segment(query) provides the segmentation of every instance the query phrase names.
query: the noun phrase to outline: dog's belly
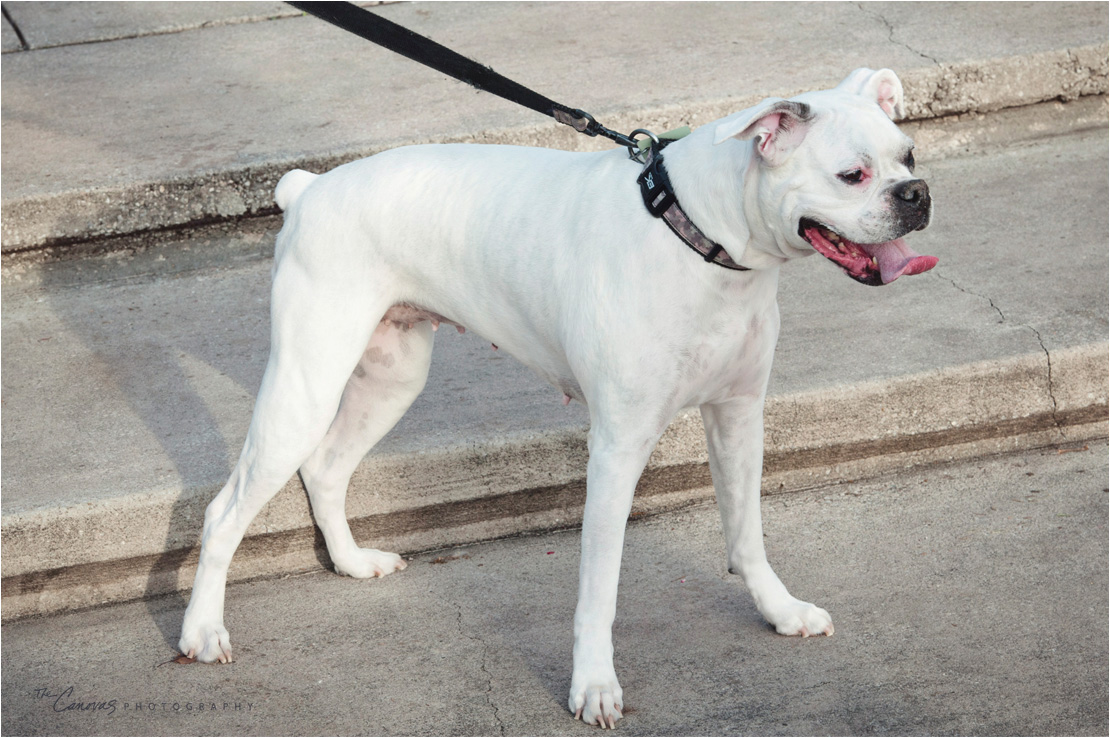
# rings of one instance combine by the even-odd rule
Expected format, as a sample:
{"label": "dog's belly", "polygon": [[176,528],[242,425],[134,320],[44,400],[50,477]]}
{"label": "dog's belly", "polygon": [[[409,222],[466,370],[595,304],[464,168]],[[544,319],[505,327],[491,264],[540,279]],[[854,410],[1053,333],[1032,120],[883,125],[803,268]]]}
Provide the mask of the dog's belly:
{"label": "dog's belly", "polygon": [[[502,349],[497,340],[505,344],[506,352],[525,363],[539,376],[561,392],[566,403],[571,398],[586,404],[584,393],[574,377],[563,352],[537,352],[536,347],[538,342],[521,336],[514,336],[507,341],[503,338],[490,339],[492,350]],[[426,321],[431,322],[434,330],[443,324],[455,326],[459,333],[466,333],[466,326],[459,322],[434,311],[406,303],[392,305],[380,321],[401,330],[411,330],[416,324]],[[522,348],[524,344],[528,344],[527,351]]]}

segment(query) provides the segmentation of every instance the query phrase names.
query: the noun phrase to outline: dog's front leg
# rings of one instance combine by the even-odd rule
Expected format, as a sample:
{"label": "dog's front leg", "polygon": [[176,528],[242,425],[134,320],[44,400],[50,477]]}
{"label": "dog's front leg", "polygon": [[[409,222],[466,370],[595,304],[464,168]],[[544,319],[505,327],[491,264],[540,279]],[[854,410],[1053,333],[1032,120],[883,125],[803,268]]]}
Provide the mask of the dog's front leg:
{"label": "dog's front leg", "polygon": [[583,521],[578,602],[574,622],[573,670],[569,700],[569,709],[586,723],[612,727],[623,714],[622,691],[613,666],[612,626],[615,618],[618,585],[625,527],[631,508],[635,487],[654,445],[654,439],[639,439],[628,445],[628,439],[617,440],[595,428],[590,434],[590,454],[587,473],[587,494]]}
{"label": "dog's front leg", "polygon": [[768,563],[763,540],[760,505],[760,490],[763,454],[763,400],[762,396],[740,398],[718,404],[703,405],[701,409],[707,435],[711,471],[726,539],[729,571],[742,576],[759,610],[780,634],[804,636],[833,633],[831,618],[825,610],[792,597]]}

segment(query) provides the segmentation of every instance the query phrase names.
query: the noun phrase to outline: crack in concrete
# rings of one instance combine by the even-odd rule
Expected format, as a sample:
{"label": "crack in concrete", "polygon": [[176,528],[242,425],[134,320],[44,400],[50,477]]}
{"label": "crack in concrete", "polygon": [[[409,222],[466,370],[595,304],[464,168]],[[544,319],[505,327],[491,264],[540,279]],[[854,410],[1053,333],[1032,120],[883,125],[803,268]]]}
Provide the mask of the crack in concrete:
{"label": "crack in concrete", "polygon": [[458,630],[460,636],[481,646],[482,654],[480,665],[481,672],[485,675],[487,683],[486,685],[485,700],[492,710],[494,718],[497,722],[500,736],[506,736],[506,730],[505,725],[501,718],[498,707],[492,699],[493,687],[493,678],[487,666],[486,647],[484,642],[463,628],[462,617],[462,606],[456,603],[456,622]]}
{"label": "crack in concrete", "polygon": [[[1058,415],[1058,402],[1055,396],[1055,389],[1051,354],[1038,330],[1033,326],[1026,324],[1017,324],[1022,328],[1029,330],[1035,337],[1041,350],[1045,354],[1047,370],[1047,389],[1052,405],[1052,413],[1053,423],[1062,435],[1066,435],[1062,429]],[[967,289],[951,278],[938,273],[934,269],[933,274],[937,277],[946,281],[961,292],[986,301],[999,316],[999,323],[1007,323],[1007,317],[998,305],[989,297]]]}
{"label": "crack in concrete", "polygon": [[887,28],[889,41],[902,47],[939,67],[942,64],[937,59],[919,50],[914,48],[907,43],[899,40],[895,38],[896,28],[885,16],[880,13],[869,10],[863,3],[857,3],[856,6],[862,12],[880,21]]}
{"label": "crack in concrete", "polygon": [[999,316],[999,324],[1007,321],[1006,317],[1000,308],[996,305],[992,299],[985,295],[977,293],[965,288],[959,284],[954,279],[944,276],[933,269],[932,274],[939,278],[949,282],[954,287],[961,292],[986,301],[990,306]]}
{"label": "crack in concrete", "polygon": [[1066,435],[1061,427],[1058,415],[1058,404],[1055,396],[1055,392],[1051,354],[1047,347],[1046,347],[1039,331],[1030,325],[1022,325],[1033,333],[1046,357],[1047,367],[1047,377],[1048,391],[1052,404],[1052,414],[1053,422],[1057,429],[1062,435]]}

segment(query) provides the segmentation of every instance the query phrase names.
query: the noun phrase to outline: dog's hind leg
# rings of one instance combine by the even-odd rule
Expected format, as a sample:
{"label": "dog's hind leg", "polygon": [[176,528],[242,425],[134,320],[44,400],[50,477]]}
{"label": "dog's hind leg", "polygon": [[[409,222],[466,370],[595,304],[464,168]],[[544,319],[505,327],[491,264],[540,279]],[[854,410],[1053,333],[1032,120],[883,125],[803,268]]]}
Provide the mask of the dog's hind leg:
{"label": "dog's hind leg", "polygon": [[404,568],[406,564],[397,554],[359,547],[352,536],[345,512],[345,502],[350,477],[365,455],[396,423],[423,389],[428,373],[433,343],[433,329],[427,320],[407,329],[384,319],[376,329],[344,391],[338,412],[325,438],[301,468],[300,473],[309,494],[315,519],[324,536],[329,554],[337,573],[359,578],[379,577]]}
{"label": "dog's hind leg", "polygon": [[277,493],[317,447],[335,417],[346,384],[378,322],[390,304],[387,297],[373,298],[375,285],[365,285],[365,276],[352,269],[341,270],[322,262],[313,263],[302,257],[289,257],[275,269],[272,297],[272,335],[271,350],[244,447],[228,482],[206,510],[200,555],[190,602],[186,611],[179,646],[184,654],[203,661],[231,661],[231,649],[223,618],[226,578],[232,556],[257,512]]}

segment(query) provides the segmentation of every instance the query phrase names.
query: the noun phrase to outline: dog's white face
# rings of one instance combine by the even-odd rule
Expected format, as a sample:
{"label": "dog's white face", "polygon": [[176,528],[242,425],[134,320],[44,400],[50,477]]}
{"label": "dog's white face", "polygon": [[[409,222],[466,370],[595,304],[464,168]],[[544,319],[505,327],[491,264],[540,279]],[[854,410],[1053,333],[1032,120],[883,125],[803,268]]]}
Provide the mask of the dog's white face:
{"label": "dog's white face", "polygon": [[886,284],[903,275],[924,272],[937,264],[935,257],[921,256],[908,247],[901,237],[930,223],[932,204],[926,183],[914,176],[913,142],[891,120],[902,113],[902,87],[894,72],[861,69],[854,72],[835,89],[803,94],[789,100],[769,100],[719,122],[713,136],[718,145],[731,139],[752,140],[754,155],[748,175],[755,178],[757,208],[747,216],[761,218],[764,231],[774,234],[778,253],[789,258],[817,252],[836,263],[848,275],[864,284]]}

